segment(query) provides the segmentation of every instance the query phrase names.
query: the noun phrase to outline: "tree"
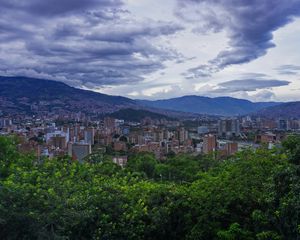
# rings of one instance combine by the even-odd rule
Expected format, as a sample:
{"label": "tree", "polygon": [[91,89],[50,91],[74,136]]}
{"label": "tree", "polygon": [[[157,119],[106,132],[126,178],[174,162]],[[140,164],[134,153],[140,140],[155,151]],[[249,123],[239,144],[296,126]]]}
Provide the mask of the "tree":
{"label": "tree", "polygon": [[16,149],[16,142],[14,138],[0,137],[0,239],[134,239],[191,239],[222,239],[295,240],[299,239],[300,195],[300,166],[293,164],[289,161],[294,148],[290,146],[280,152],[266,149],[246,150],[221,162],[211,164],[208,158],[179,155],[159,163],[151,153],[141,153],[131,156],[125,169],[120,168],[104,155],[100,160],[80,163],[67,157],[46,159],[38,165],[34,156],[19,154]]}
{"label": "tree", "polygon": [[288,137],[282,144],[284,152],[286,152],[291,163],[295,164],[300,165],[300,135],[290,135],[292,136],[288,136]]}
{"label": "tree", "polygon": [[157,162],[153,154],[149,153],[139,153],[135,155],[129,157],[128,162],[126,166],[126,168],[132,172],[141,172],[145,174],[148,178],[153,178],[155,173],[155,167],[157,163]]}

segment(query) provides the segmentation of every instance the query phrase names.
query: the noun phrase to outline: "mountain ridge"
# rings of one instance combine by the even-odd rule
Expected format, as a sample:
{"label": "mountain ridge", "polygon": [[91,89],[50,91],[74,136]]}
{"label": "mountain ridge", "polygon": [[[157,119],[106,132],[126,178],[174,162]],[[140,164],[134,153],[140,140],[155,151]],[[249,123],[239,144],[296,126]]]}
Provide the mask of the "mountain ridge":
{"label": "mountain ridge", "polygon": [[72,112],[82,111],[83,112],[92,112],[107,113],[115,111],[125,107],[136,106],[136,102],[133,100],[125,97],[117,96],[112,96],[104,94],[72,87],[62,82],[57,81],[22,77],[6,77],[0,76],[0,97],[2,100],[0,103],[1,108],[5,109],[9,112],[13,112],[19,110],[23,112],[31,112],[33,107],[38,106],[36,107],[42,106],[47,111],[51,111],[57,108]]}
{"label": "mountain ridge", "polygon": [[263,117],[272,118],[300,118],[300,101],[293,101],[295,102],[290,102],[284,103],[279,105],[266,108],[260,110],[253,115],[255,115]]}
{"label": "mountain ridge", "polygon": [[[124,109],[130,108],[147,110],[161,114],[180,117],[197,115],[234,116],[252,114],[263,114],[269,108],[279,106],[274,109],[286,108],[292,108],[288,103],[274,102],[252,102],[248,100],[234,98],[226,96],[213,98],[204,96],[189,95],[176,98],[157,100],[144,100],[132,99],[120,96],[114,96],[87,90],[72,87],[63,82],[51,80],[39,79],[24,77],[8,77],[0,76],[0,109],[11,114],[18,113],[31,113],[36,109],[53,112],[65,111],[66,112],[82,112],[90,114],[109,114]],[[296,105],[296,108],[290,110],[291,114],[300,111]]]}
{"label": "mountain ridge", "polygon": [[217,97],[213,98],[202,96],[190,95],[180,97],[168,99],[158,100],[136,100],[139,104],[150,107],[163,108],[163,109],[174,110],[203,114],[220,115],[226,115],[224,116],[232,115],[242,115],[252,113],[267,107],[273,106],[281,104],[280,102],[252,102],[248,100],[243,99],[239,99],[225,96],[226,97]]}

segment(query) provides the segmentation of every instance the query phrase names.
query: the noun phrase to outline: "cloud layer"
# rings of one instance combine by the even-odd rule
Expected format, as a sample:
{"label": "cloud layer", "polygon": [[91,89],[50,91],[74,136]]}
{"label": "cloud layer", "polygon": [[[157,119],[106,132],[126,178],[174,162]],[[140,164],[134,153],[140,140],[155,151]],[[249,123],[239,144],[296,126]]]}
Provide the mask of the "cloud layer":
{"label": "cloud layer", "polygon": [[228,92],[233,93],[231,92],[248,91],[248,92],[255,91],[261,89],[267,89],[275,87],[285,86],[289,84],[291,82],[282,80],[264,79],[244,79],[242,80],[233,80],[222,83],[221,83],[217,86],[220,87],[214,91],[224,93]]}
{"label": "cloud layer", "polygon": [[187,78],[200,78],[209,76],[231,65],[241,64],[249,62],[258,58],[266,54],[269,49],[275,46],[272,40],[274,31],[292,21],[293,17],[300,15],[300,0],[251,0],[247,1],[235,0],[178,0],[178,7],[176,13],[178,17],[188,22],[195,24],[194,31],[200,33],[225,31],[228,38],[228,47],[219,53],[215,58],[210,60],[208,64],[203,64],[196,67],[192,68],[185,74]]}
{"label": "cloud layer", "polygon": [[9,75],[21,75],[61,80],[75,86],[83,86],[91,88],[106,85],[115,85],[130,84],[142,81],[145,75],[164,68],[164,61],[178,58],[179,54],[173,49],[153,43],[162,36],[168,36],[182,30],[181,26],[169,22],[152,20],[138,21],[124,8],[124,4],[119,0],[49,0],[45,1],[35,0],[8,1],[0,0],[0,52],[0,74]]}
{"label": "cloud layer", "polygon": [[[293,21],[300,13],[300,0],[167,0],[163,2],[148,0],[0,0],[0,75],[18,75],[58,80],[76,87],[98,91],[109,94],[129,96],[135,98],[158,98],[175,97],[190,94],[199,94],[209,96],[228,95],[262,99],[277,98],[278,94],[284,95],[285,99],[298,99],[300,69],[298,65],[300,56],[297,50],[300,35],[299,18]],[[223,82],[227,79],[236,79],[231,81]],[[295,89],[292,94],[288,89]]]}
{"label": "cloud layer", "polygon": [[279,74],[284,75],[296,75],[300,73],[300,66],[296,65],[282,65],[278,67],[274,70],[277,70]]}

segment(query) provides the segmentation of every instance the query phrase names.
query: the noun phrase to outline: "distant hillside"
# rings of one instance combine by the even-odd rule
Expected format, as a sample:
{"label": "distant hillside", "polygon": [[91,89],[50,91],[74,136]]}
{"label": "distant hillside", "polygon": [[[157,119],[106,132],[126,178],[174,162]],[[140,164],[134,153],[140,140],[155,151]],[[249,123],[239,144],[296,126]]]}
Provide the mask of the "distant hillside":
{"label": "distant hillside", "polygon": [[[298,107],[293,105],[298,103],[292,103],[282,106],[288,110],[281,110],[281,103],[271,102],[259,102],[255,103],[247,100],[238,99],[227,97],[221,97],[213,98],[197,96],[187,96],[163,100],[152,101],[142,100],[133,100],[125,97],[108,95],[79,89],[69,86],[61,82],[48,80],[22,77],[0,77],[0,110],[5,113],[15,114],[20,113],[52,112],[55,113],[72,113],[83,112],[89,114],[97,114],[101,115],[115,112],[121,109],[140,109],[140,112],[134,112],[139,116],[148,116],[154,113],[158,114],[159,119],[160,115],[172,117],[186,118],[201,114],[212,115],[222,115],[226,116],[241,115],[259,112],[261,110],[263,114],[282,114],[289,113],[293,116],[299,112]],[[279,105],[275,110],[268,110],[268,107],[273,107]],[[146,113],[141,111],[146,109]],[[127,115],[121,111],[123,115]]]}
{"label": "distant hillside", "polygon": [[265,117],[276,118],[282,117],[291,118],[295,117],[296,118],[300,118],[300,101],[296,102],[292,102],[284,103],[279,105],[266,108],[263,109],[254,114],[257,115]]}
{"label": "distant hillside", "polygon": [[71,87],[61,82],[48,80],[20,77],[0,77],[0,106],[2,111],[14,113],[17,112],[30,112],[35,110],[33,109],[38,109],[48,111],[61,111],[77,112],[79,111],[89,113],[106,113],[115,111],[125,107],[135,106],[136,105],[135,101],[124,97],[107,95],[90,91],[83,90]]}
{"label": "distant hillside", "polygon": [[242,115],[254,112],[267,107],[274,106],[280,104],[275,102],[259,102],[255,103],[247,100],[239,99],[228,97],[219,97],[213,98],[198,96],[184,96],[182,97],[163,100],[150,101],[144,100],[137,100],[139,104],[145,106],[178,111],[189,112],[201,114],[218,115],[223,115],[227,116],[234,115]]}
{"label": "distant hillside", "polygon": [[139,122],[143,119],[147,117],[149,117],[152,119],[161,119],[174,120],[174,118],[169,117],[165,115],[149,111],[145,110],[137,109],[126,108],[128,109],[123,109],[108,115],[114,118],[126,120],[124,121],[128,121]]}

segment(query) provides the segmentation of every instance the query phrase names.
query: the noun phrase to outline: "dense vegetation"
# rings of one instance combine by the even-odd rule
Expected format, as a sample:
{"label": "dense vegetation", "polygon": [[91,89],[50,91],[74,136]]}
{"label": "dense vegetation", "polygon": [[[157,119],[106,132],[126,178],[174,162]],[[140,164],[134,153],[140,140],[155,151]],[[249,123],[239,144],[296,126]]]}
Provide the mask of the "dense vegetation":
{"label": "dense vegetation", "polygon": [[290,137],[283,145],[282,149],[269,150],[261,149],[256,151],[246,150],[227,160],[221,162],[214,160],[208,156],[194,157],[184,155],[178,156],[170,156],[165,163],[157,162],[151,154],[141,154],[131,157],[126,168],[122,169],[108,160],[88,162],[80,164],[67,158],[38,161],[32,156],[19,154],[15,147],[15,138],[0,138],[0,239],[221,239],[225,240],[250,239],[266,240],[271,239],[300,239],[300,222],[299,218],[300,208],[300,137]]}

